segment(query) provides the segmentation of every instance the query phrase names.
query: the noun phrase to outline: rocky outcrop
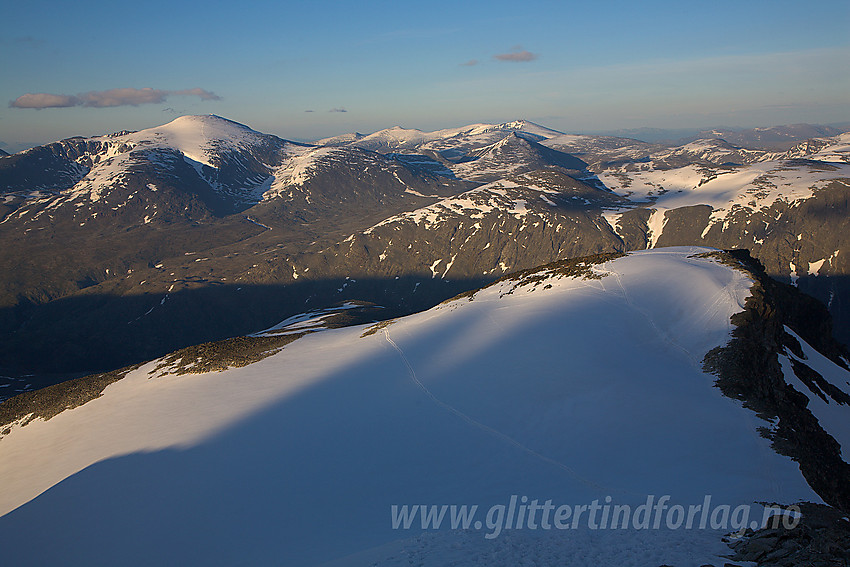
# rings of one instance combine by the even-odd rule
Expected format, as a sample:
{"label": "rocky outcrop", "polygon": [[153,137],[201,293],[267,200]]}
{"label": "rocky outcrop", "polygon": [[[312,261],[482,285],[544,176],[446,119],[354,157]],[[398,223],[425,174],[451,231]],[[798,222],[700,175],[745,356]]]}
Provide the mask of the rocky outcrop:
{"label": "rocky outcrop", "polygon": [[829,507],[815,504],[801,504],[802,516],[790,523],[797,524],[792,530],[780,525],[776,527],[771,526],[755,531],[748,530],[741,536],[728,537],[726,541],[734,553],[729,557],[732,562],[750,562],[762,567],[843,567],[850,563],[850,521],[838,511]]}
{"label": "rocky outcrop", "polygon": [[762,265],[744,250],[734,250],[716,254],[720,260],[747,272],[756,280],[744,310],[731,318],[735,328],[732,339],[727,345],[713,349],[704,358],[705,369],[719,376],[716,383],[725,396],[742,401],[744,405],[775,425],[762,428],[761,433],[772,441],[773,449],[795,460],[810,486],[829,504],[845,512],[850,511],[850,466],[842,458],[840,445],[823,428],[808,407],[809,399],[786,382],[778,356],[787,348],[799,351],[799,343],[784,330],[787,325],[807,342],[838,365],[846,369],[847,349],[832,337],[830,317],[825,307],[816,300],[801,293],[793,287],[776,281],[768,276]]}

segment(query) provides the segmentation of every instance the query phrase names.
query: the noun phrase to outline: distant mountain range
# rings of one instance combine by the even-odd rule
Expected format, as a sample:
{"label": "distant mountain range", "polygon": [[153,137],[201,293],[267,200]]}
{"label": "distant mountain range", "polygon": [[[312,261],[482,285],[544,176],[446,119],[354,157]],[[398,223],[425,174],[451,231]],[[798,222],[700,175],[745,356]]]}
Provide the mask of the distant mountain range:
{"label": "distant mountain range", "polygon": [[829,125],[815,125],[802,123],[790,125],[748,129],[721,127],[709,129],[674,129],[646,128],[624,129],[604,132],[605,135],[634,138],[653,143],[658,142],[672,144],[681,144],[700,139],[719,138],[731,143],[747,147],[774,150],[787,150],[794,144],[810,138],[831,137],[850,131],[850,123],[841,123]]}
{"label": "distant mountain range", "polygon": [[850,146],[848,134],[810,139],[779,153],[710,138],[673,146],[607,136],[568,135],[527,121],[476,125],[433,132],[394,128],[367,135],[344,135],[315,146],[287,141],[216,116],[187,116],[157,128],[90,138],[73,138],[0,158],[0,259],[12,269],[0,274],[0,375],[35,375],[11,389],[48,383],[65,374],[107,370],[160,355],[184,346],[251,332],[303,311],[354,299],[382,305],[386,317],[420,310],[507,273],[560,259],[602,252],[691,244],[752,250],[772,275],[822,299],[836,319],[838,337],[850,341],[850,321],[846,231]]}

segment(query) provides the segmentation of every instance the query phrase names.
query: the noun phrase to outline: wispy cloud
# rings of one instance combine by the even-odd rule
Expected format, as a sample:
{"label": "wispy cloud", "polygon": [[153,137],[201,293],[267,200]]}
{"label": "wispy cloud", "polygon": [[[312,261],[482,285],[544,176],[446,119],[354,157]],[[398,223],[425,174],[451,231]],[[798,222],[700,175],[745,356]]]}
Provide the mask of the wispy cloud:
{"label": "wispy cloud", "polygon": [[511,52],[493,55],[493,59],[504,62],[529,62],[537,59],[539,55],[526,50],[519,45],[512,47]]}
{"label": "wispy cloud", "polygon": [[473,66],[478,65],[479,61],[476,59],[472,59],[470,60],[460,64],[460,66]]}
{"label": "wispy cloud", "polygon": [[212,92],[199,88],[186,89],[173,91],[148,88],[118,88],[104,91],[94,91],[73,95],[42,93],[27,93],[10,102],[9,106],[13,108],[25,108],[34,109],[74,107],[78,106],[94,108],[105,108],[121,106],[137,106],[143,104],[157,104],[162,103],[170,96],[196,96],[203,100],[221,100],[219,96]]}
{"label": "wispy cloud", "polygon": [[341,107],[339,108],[333,108],[329,110],[329,112],[334,113],[343,113],[348,112],[347,109]]}

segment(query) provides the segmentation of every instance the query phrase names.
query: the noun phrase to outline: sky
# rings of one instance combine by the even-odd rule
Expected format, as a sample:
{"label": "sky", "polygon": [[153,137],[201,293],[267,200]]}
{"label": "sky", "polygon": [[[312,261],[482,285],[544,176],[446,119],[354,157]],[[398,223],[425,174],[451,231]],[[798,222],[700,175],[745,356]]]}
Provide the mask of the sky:
{"label": "sky", "polygon": [[425,130],[524,118],[565,132],[593,132],[644,127],[679,128],[770,126],[803,122],[822,124],[850,121],[850,2],[839,0],[788,1],[782,0],[598,2],[549,1],[383,2],[358,1],[200,2],[195,0],[131,2],[0,0],[0,147],[9,152],[75,135],[87,136],[157,126],[184,114],[216,114],[284,138],[305,141],[355,131],[366,133],[397,125]]}

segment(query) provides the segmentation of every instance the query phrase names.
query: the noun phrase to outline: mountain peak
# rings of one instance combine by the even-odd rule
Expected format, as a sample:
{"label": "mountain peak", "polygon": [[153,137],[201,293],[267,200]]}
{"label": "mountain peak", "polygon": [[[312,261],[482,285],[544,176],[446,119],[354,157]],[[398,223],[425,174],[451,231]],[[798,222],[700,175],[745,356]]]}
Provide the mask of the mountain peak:
{"label": "mountain peak", "polygon": [[483,124],[472,130],[473,132],[482,133],[500,131],[520,131],[528,135],[532,135],[540,139],[544,139],[562,135],[563,133],[537,124],[524,119],[515,120],[498,124]]}
{"label": "mountain peak", "polygon": [[215,148],[230,148],[235,149],[262,145],[268,140],[269,136],[256,131],[245,125],[216,115],[185,115],[177,118],[166,124],[144,130],[128,135],[125,141],[132,143],[145,143],[153,146],[170,147],[178,150],[194,161],[211,166],[210,157]]}
{"label": "mountain peak", "polygon": [[215,129],[210,133],[214,135],[225,134],[231,134],[237,132],[247,132],[259,135],[262,135],[244,124],[242,124],[217,115],[210,114],[208,115],[185,115],[177,118],[168,123],[149,130],[170,131],[181,131],[201,129]]}
{"label": "mountain peak", "polygon": [[524,119],[518,119],[512,121],[506,122],[499,125],[500,128],[507,129],[522,129],[526,128],[530,126],[542,127],[538,125]]}

